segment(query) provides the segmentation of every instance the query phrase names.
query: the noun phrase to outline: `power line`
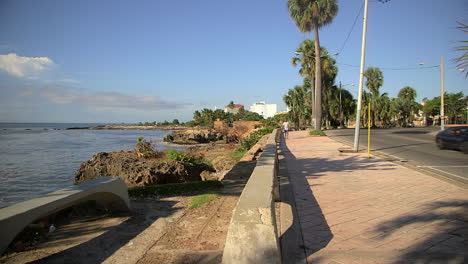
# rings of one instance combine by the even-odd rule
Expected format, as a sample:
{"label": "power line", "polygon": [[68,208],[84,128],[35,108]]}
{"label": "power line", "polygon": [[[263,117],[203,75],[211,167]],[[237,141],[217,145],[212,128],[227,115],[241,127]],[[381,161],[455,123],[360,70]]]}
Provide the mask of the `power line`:
{"label": "power line", "polygon": [[361,6],[360,10],[358,12],[358,14],[357,14],[352,26],[341,48],[338,52],[337,57],[338,59],[338,57],[341,53],[345,46],[351,34],[362,11],[364,6],[364,2]]}
{"label": "power line", "polygon": [[[440,66],[438,65],[434,65],[436,66],[431,66],[413,67],[400,68],[384,67],[379,67],[379,69],[386,70],[416,70],[432,68],[437,68]],[[351,67],[359,68],[359,66],[355,65],[348,64],[344,63],[335,63],[337,64],[346,66]]]}

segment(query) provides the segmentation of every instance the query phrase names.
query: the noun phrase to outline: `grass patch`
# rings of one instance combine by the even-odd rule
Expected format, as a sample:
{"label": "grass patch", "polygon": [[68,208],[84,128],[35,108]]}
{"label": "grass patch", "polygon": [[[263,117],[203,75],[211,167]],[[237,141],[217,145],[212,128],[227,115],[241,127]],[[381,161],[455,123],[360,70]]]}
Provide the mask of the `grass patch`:
{"label": "grass patch", "polygon": [[309,135],[314,136],[326,136],[326,134],[321,130],[311,130],[309,133]]}
{"label": "grass patch", "polygon": [[207,203],[213,200],[218,197],[218,194],[210,193],[208,194],[201,194],[196,196],[191,199],[191,203],[189,208],[192,209],[198,208]]}
{"label": "grass patch", "polygon": [[223,184],[218,181],[201,181],[199,182],[178,183],[172,184],[166,184],[146,186],[136,187],[128,188],[129,198],[142,198],[155,196],[166,195],[180,195],[198,193],[217,190],[223,188]]}
{"label": "grass patch", "polygon": [[244,156],[247,151],[244,149],[242,148],[238,148],[232,152],[231,153],[231,157],[237,161],[238,161]]}

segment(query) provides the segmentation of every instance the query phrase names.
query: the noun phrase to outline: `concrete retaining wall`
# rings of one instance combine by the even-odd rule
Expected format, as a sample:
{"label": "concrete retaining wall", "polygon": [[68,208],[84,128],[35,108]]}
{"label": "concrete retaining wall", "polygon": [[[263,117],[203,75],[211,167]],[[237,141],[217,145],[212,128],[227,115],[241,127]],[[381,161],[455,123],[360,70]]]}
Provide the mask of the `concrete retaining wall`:
{"label": "concrete retaining wall", "polygon": [[114,210],[130,210],[130,205],[128,195],[128,189],[125,183],[119,178],[103,177],[94,180],[50,193],[46,194],[41,197],[18,203],[8,207],[0,209],[0,255],[5,250],[12,241],[28,224],[79,203],[83,201],[94,200],[103,205]]}
{"label": "concrete retaining wall", "polygon": [[266,263],[281,263],[281,257],[275,221],[275,199],[278,199],[277,194],[277,181],[276,177],[277,171],[277,136],[279,130],[275,130],[268,140],[265,149],[241,195],[237,205],[234,211],[228,231],[222,262],[223,264]]}

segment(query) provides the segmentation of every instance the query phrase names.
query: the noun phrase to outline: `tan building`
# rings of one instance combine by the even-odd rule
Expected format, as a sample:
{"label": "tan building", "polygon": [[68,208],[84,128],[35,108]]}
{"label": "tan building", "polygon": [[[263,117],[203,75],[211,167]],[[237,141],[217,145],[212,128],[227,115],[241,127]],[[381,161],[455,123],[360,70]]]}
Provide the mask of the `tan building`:
{"label": "tan building", "polygon": [[238,104],[232,104],[230,105],[226,105],[224,109],[224,112],[229,113],[236,114],[240,111],[239,110],[244,108],[244,105]]}

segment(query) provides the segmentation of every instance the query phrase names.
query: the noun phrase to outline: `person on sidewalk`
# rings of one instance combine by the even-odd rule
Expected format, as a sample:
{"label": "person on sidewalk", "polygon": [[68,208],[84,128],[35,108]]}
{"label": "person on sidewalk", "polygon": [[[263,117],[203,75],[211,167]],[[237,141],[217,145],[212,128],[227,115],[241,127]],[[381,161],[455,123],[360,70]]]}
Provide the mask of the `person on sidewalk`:
{"label": "person on sidewalk", "polygon": [[288,138],[289,126],[290,126],[288,120],[287,119],[283,122],[284,136],[286,140]]}

